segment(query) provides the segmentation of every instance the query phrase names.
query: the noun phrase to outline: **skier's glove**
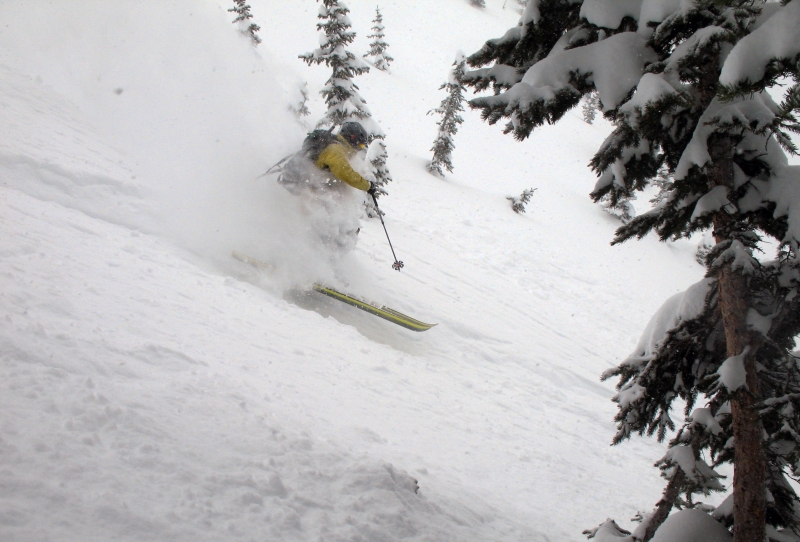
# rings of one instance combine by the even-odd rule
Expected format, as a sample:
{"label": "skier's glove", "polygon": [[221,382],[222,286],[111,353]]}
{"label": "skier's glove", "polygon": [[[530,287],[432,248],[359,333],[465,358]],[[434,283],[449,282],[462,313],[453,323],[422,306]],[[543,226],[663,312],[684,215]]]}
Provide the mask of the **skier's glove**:
{"label": "skier's glove", "polygon": [[376,193],[378,189],[374,183],[370,181],[370,187],[367,191],[368,194],[374,197],[375,197]]}

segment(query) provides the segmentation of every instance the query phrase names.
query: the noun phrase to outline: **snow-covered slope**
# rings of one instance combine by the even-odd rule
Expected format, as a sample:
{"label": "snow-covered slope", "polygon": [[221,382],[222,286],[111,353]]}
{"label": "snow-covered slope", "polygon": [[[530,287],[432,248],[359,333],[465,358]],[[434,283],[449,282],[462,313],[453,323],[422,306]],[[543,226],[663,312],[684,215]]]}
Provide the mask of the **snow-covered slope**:
{"label": "snow-covered slope", "polygon": [[[513,24],[517,14],[494,0],[482,11],[461,0],[430,2],[387,1],[381,8],[393,62],[391,73],[374,71],[356,81],[385,132],[393,181],[381,203],[403,270],[396,274],[380,222],[365,221],[356,252],[334,269],[304,243],[303,216],[290,194],[257,175],[299,145],[305,131],[286,110],[297,80],[307,80],[313,95],[329,75],[324,68],[308,68],[295,57],[317,45],[315,2],[250,1],[264,42],[255,53],[231,23],[227,4],[186,1],[169,3],[3,2],[0,10],[0,194],[0,540],[581,540],[580,531],[614,515],[621,520],[656,503],[662,486],[652,465],[663,449],[649,440],[612,448],[613,387],[598,382],[599,374],[629,353],[652,312],[668,297],[701,277],[691,243],[659,244],[653,239],[611,248],[608,243],[617,224],[586,196],[594,182],[586,164],[608,128],[572,117],[520,144],[470,114],[456,139],[455,174],[441,181],[425,171],[437,119],[424,115],[443,98],[438,90],[458,49],[469,53]],[[335,302],[299,292],[313,280],[323,280],[440,325],[417,335]],[[356,51],[365,51],[374,2],[350,1]],[[227,258],[233,247],[280,264],[276,275],[268,277]],[[526,215],[513,214],[505,198],[538,187]],[[316,95],[312,119],[324,109]]]}

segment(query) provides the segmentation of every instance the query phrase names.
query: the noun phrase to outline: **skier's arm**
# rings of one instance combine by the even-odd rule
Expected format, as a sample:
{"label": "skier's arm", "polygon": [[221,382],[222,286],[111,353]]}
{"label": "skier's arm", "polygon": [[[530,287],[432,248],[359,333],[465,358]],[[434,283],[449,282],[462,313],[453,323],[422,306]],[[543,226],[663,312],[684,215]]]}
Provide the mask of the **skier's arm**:
{"label": "skier's arm", "polygon": [[316,164],[320,168],[327,168],[338,179],[357,189],[365,191],[370,189],[371,183],[356,172],[350,165],[347,159],[346,151],[342,145],[338,144],[331,144],[320,154]]}

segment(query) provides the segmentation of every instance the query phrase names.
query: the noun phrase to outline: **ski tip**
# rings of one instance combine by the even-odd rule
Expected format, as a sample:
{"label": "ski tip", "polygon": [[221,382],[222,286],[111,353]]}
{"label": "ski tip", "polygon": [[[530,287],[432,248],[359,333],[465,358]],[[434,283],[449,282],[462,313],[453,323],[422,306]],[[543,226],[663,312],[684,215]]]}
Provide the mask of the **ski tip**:
{"label": "ski tip", "polygon": [[318,292],[338,300],[342,302],[379,317],[410,330],[420,332],[425,331],[433,327],[438,324],[429,324],[425,323],[385,306],[380,307],[337,291],[331,288],[317,284],[312,288]]}
{"label": "ski tip", "polygon": [[259,260],[246,255],[235,250],[230,253],[232,257],[237,260],[252,266],[262,271],[271,272],[275,271],[276,267],[273,265]]}

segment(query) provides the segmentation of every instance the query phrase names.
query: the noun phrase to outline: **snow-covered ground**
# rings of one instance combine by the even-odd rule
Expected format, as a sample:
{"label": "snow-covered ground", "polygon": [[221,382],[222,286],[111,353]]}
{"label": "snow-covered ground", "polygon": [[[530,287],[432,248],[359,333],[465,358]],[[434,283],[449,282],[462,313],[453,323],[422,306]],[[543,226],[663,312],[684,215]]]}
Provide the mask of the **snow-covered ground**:
{"label": "snow-covered ground", "polygon": [[[334,269],[303,240],[304,215],[290,194],[259,174],[300,145],[305,131],[287,110],[298,81],[308,81],[313,120],[325,111],[317,92],[329,74],[325,67],[306,67],[296,56],[317,46],[315,1],[250,1],[264,43],[255,51],[231,23],[230,2],[31,2],[7,0],[0,4],[0,482],[0,540],[582,540],[581,531],[614,516],[624,525],[636,511],[652,508],[663,488],[654,464],[664,447],[648,439],[611,447],[614,385],[599,382],[599,375],[629,353],[655,308],[702,276],[691,241],[663,244],[652,238],[611,248],[616,221],[587,198],[595,179],[586,165],[609,129],[602,121],[587,126],[577,112],[519,144],[470,112],[456,139],[455,173],[442,180],[426,173],[437,118],[425,115],[444,98],[439,89],[459,48],[469,54],[516,23],[511,1],[489,0],[484,11],[464,0],[386,1],[380,5],[393,62],[390,74],[375,70],[355,81],[385,133],[393,181],[381,203],[392,240],[406,268],[396,273],[380,221],[364,221],[357,250]],[[424,334],[411,332],[331,300],[300,292],[317,279],[439,325]],[[366,50],[375,2],[350,1],[358,54]],[[278,263],[278,272],[268,277],[228,257],[232,248]],[[505,197],[537,187],[526,215],[513,214]]]}

